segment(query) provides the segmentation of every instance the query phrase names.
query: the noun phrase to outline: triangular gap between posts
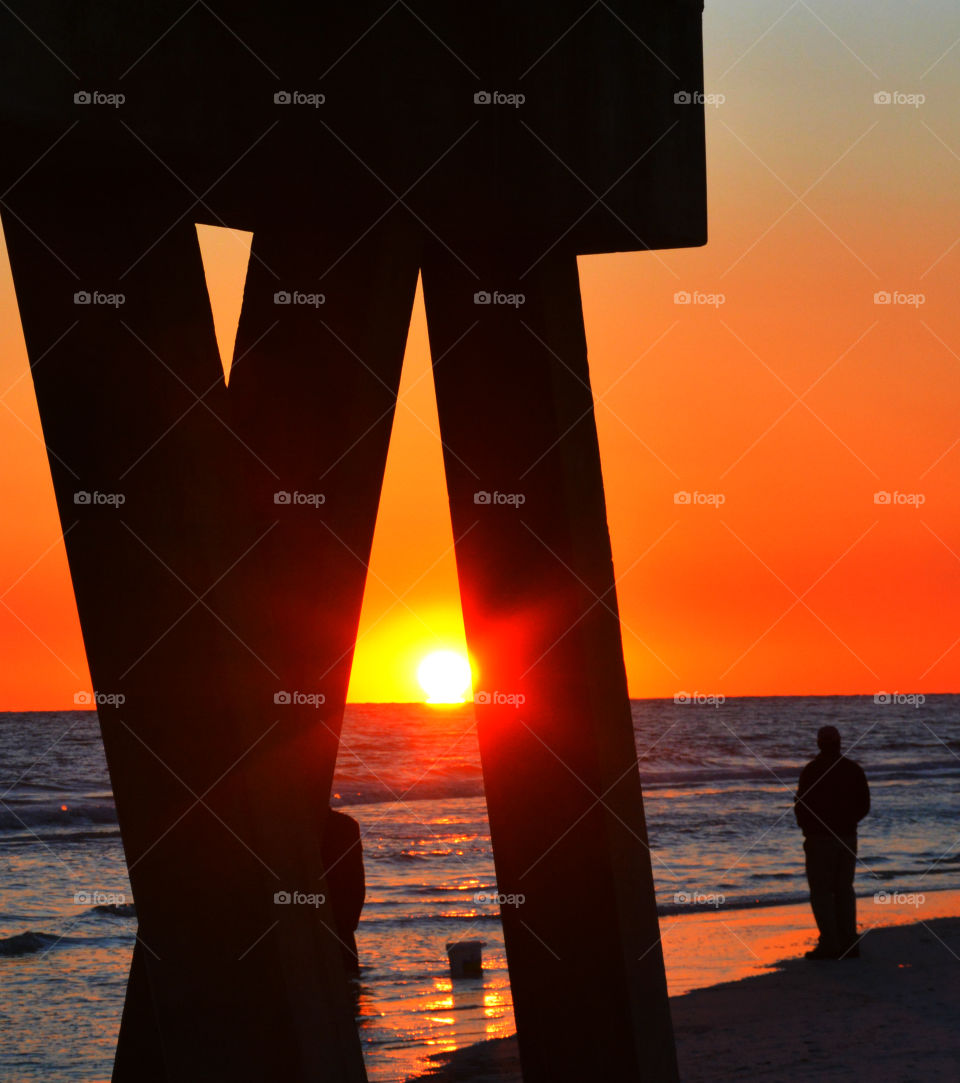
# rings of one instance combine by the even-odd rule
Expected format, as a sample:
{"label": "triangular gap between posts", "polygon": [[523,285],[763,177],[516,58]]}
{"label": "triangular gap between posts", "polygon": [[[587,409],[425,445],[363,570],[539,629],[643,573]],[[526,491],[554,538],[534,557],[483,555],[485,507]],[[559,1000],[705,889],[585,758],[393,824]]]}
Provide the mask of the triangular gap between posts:
{"label": "triangular gap between posts", "polygon": [[228,384],[234,354],[237,331],[251,251],[253,232],[195,223],[225,382]]}
{"label": "triangular gap between posts", "polygon": [[[429,653],[446,650],[467,657],[434,387],[421,282],[418,283],[407,340],[400,387],[365,590],[348,695],[349,702],[422,702],[425,694],[417,679],[417,667]],[[253,232],[195,223],[225,383],[229,382],[253,236]]]}
{"label": "triangular gap between posts", "polygon": [[[367,576],[347,702],[423,702],[426,694],[418,680],[418,666],[435,651],[450,651],[468,658],[457,575],[422,286],[419,280],[412,311],[384,479]],[[473,689],[467,688],[464,693],[469,700]]]}

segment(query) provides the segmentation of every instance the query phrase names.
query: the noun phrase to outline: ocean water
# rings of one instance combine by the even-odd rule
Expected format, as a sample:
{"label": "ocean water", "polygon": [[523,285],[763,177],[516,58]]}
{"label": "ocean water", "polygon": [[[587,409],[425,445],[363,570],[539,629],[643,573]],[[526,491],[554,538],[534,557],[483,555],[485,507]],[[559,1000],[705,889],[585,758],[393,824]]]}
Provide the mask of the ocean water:
{"label": "ocean water", "polygon": [[[911,893],[960,888],[960,695],[874,702],[873,697],[789,697],[728,699],[722,704],[640,700],[632,704],[660,910],[664,915],[805,901],[801,845],[790,806],[799,768],[815,752],[815,730],[825,722],[839,726],[848,752],[865,767],[871,786],[874,809],[861,826],[858,893]],[[476,897],[496,892],[472,710],[421,705],[356,705],[348,708],[332,803],[349,809],[363,829],[368,896],[358,937],[362,966],[357,1015],[371,1079],[384,1082],[409,1076],[426,1055],[513,1031],[509,986],[497,907]],[[90,712],[0,714],[0,1009],[4,1038],[0,1052],[0,1081],[89,1081],[109,1078],[136,924],[96,719]],[[485,940],[484,978],[450,983],[444,942],[469,938]]]}

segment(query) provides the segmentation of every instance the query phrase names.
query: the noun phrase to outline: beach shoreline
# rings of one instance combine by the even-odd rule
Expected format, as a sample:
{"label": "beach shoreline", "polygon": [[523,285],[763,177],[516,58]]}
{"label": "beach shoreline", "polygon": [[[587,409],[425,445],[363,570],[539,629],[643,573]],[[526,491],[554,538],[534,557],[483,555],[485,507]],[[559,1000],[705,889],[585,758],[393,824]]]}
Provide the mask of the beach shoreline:
{"label": "beach shoreline", "polygon": [[[864,763],[877,802],[859,835],[858,880],[862,926],[960,914],[960,862],[955,851],[958,759],[944,755],[944,747],[960,748],[957,696],[933,698],[921,712],[892,706],[879,716],[870,697],[731,699],[708,715],[669,700],[632,703],[637,748],[646,749],[642,770],[669,990],[674,995],[759,973],[811,946],[815,932],[806,894],[801,838],[791,813],[793,780],[800,770],[796,734],[837,720]],[[511,1035],[515,1028],[479,759],[470,719],[412,703],[401,708],[348,708],[335,793],[364,832],[366,903],[357,936],[361,959],[354,1014],[370,1083],[401,1083],[429,1070],[432,1055]],[[137,925],[98,723],[93,711],[0,715],[0,743],[13,787],[4,803],[0,844],[10,868],[0,914],[0,950],[9,1038],[0,1052],[0,1076],[32,1083],[85,1083],[110,1077]],[[484,939],[482,977],[452,981],[444,945],[455,939]],[[900,900],[936,885],[919,907]],[[573,869],[570,888],[584,891]],[[123,897],[123,905],[99,905]]]}
{"label": "beach shoreline", "polygon": [[[920,905],[885,903],[885,918],[877,920],[859,899],[863,957],[857,960],[810,962],[801,956],[815,939],[808,907],[804,932],[796,928],[799,907],[782,907],[782,923],[770,922],[743,946],[757,957],[752,973],[677,993],[676,970],[671,985],[671,1003],[681,1080],[695,1082],[749,1076],[792,1083],[815,1079],[952,1080],[960,1078],[960,1004],[953,994],[960,977],[960,891],[929,892]],[[409,1083],[521,1083],[516,1035],[482,1042],[431,1057],[432,1067]],[[699,935],[715,933],[723,922],[734,939],[747,931],[745,915],[756,916],[757,909],[717,915]],[[680,942],[664,929],[664,947],[669,977],[671,955],[688,948],[696,914],[680,919],[687,929]]]}

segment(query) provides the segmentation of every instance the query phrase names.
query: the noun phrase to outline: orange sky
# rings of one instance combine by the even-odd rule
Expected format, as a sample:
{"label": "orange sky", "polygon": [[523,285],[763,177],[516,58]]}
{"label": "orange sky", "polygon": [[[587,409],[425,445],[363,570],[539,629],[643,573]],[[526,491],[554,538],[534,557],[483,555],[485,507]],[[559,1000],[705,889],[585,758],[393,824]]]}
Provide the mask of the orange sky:
{"label": "orange sky", "polygon": [[[742,1],[708,10],[705,22],[708,89],[727,98],[707,111],[711,241],[703,250],[587,257],[580,270],[630,686],[633,696],[670,696],[681,690],[731,695],[959,690],[960,676],[960,311],[956,303],[960,257],[960,44],[960,10],[941,0],[855,11]],[[464,646],[422,302],[417,294],[351,688],[353,701],[421,699],[415,665],[428,649]],[[5,251],[0,256],[0,493],[5,519],[0,544],[0,709],[69,707],[88,677]],[[245,242],[204,230],[211,292],[225,350],[235,327]],[[876,491],[924,494],[923,505],[877,505]],[[925,295],[922,305],[874,304],[876,291]],[[723,304],[676,304],[676,291],[724,294]],[[724,495],[724,504],[676,504],[677,491]],[[926,95],[921,106],[873,101],[883,91]]]}

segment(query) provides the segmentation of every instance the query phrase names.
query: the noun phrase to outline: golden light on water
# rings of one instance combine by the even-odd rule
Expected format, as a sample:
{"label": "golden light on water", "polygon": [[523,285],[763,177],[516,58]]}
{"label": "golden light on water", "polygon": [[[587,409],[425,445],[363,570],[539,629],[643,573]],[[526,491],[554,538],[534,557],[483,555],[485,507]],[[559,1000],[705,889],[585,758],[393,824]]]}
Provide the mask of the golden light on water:
{"label": "golden light on water", "polygon": [[417,671],[417,678],[427,697],[427,702],[433,704],[457,704],[464,703],[471,684],[471,670],[467,659],[460,653],[450,650],[439,650],[428,654],[421,662]]}

